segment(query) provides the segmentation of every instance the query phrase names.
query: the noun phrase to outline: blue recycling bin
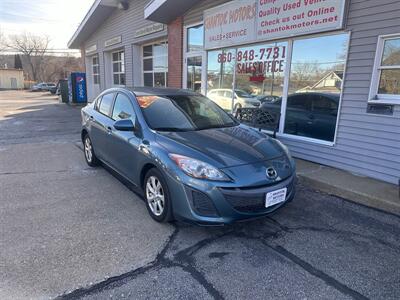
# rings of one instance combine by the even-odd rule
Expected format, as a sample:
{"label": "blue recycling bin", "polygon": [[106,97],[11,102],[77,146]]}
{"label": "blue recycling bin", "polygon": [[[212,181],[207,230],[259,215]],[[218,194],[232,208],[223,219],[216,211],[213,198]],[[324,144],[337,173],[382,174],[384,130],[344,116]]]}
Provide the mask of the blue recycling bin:
{"label": "blue recycling bin", "polygon": [[83,103],[81,104],[87,103],[87,89],[86,78],[86,74],[81,72],[74,72],[70,74],[69,86],[70,98],[70,102],[75,103]]}

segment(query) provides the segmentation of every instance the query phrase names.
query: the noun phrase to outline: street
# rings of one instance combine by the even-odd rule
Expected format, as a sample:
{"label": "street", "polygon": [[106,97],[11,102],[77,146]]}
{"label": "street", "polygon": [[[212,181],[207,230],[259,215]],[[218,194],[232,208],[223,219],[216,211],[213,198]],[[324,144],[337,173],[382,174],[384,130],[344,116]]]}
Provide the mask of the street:
{"label": "street", "polygon": [[80,140],[80,108],[58,103],[55,97],[47,93],[12,92],[0,91],[0,299],[244,299],[400,299],[400,217],[375,210],[299,185],[295,200],[270,217],[223,227],[199,227],[181,223],[159,224],[151,219],[141,198],[132,192],[125,184],[104,168],[92,169],[86,165]]}

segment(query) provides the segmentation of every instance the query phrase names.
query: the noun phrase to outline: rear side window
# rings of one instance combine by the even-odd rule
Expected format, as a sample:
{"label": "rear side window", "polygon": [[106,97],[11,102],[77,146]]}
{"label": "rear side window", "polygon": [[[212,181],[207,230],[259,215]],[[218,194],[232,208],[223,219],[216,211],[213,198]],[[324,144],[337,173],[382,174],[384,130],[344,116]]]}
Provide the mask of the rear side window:
{"label": "rear side window", "polygon": [[232,98],[232,92],[230,91],[226,91],[225,93],[225,97],[230,98]]}
{"label": "rear side window", "polygon": [[99,109],[99,112],[103,114],[108,116],[110,113],[111,108],[114,96],[114,94],[112,93],[108,94],[107,94],[102,97]]}
{"label": "rear side window", "polygon": [[135,113],[132,105],[130,100],[126,95],[119,93],[116,98],[113,111],[112,118],[113,120],[130,119],[133,121],[135,120]]}
{"label": "rear side window", "polygon": [[219,91],[218,90],[217,95],[223,97],[224,95],[224,91]]}

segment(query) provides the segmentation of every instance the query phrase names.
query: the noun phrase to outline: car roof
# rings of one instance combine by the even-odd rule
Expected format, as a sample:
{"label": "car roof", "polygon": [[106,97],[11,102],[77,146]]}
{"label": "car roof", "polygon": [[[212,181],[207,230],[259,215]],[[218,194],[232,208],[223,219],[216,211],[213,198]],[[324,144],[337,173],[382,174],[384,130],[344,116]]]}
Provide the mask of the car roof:
{"label": "car roof", "polygon": [[169,88],[163,88],[143,87],[125,87],[127,88],[123,88],[133,93],[137,96],[151,96],[149,95],[155,96],[153,95],[160,96],[181,95],[198,95],[198,94],[190,90],[183,89]]}
{"label": "car roof", "polygon": [[289,95],[289,97],[298,96],[310,95],[314,95],[323,96],[331,99],[335,101],[339,101],[340,97],[340,94],[338,93],[332,93],[314,92],[304,92],[300,93],[294,93]]}

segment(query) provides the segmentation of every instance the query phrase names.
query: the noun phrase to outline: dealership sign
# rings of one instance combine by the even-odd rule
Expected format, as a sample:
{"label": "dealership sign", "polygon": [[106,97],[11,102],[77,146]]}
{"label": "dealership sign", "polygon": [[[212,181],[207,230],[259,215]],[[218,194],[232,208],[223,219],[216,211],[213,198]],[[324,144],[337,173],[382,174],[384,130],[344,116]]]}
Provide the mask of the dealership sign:
{"label": "dealership sign", "polygon": [[155,23],[148,26],[136,30],[135,34],[135,38],[137,38],[148,35],[154,33],[159,32],[164,30],[164,24],[156,23]]}
{"label": "dealership sign", "polygon": [[89,54],[93,52],[97,51],[97,45],[95,44],[93,45],[92,45],[86,48],[85,51],[86,54]]}
{"label": "dealership sign", "polygon": [[111,38],[107,40],[104,42],[104,46],[107,47],[117,44],[118,44],[122,42],[122,36],[118,36]]}
{"label": "dealership sign", "polygon": [[339,29],[343,27],[343,23],[345,7],[345,0],[239,0],[229,2],[223,5],[204,11],[205,45],[205,49],[212,49],[253,42],[269,40]]}

